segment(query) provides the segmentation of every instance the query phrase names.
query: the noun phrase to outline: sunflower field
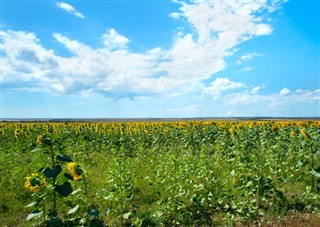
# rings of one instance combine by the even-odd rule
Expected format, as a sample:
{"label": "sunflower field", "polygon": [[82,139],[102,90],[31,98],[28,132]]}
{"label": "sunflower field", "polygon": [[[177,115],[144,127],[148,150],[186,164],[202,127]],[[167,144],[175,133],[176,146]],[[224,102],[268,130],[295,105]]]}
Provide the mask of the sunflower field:
{"label": "sunflower field", "polygon": [[280,225],[286,223],[298,223],[313,226],[320,226],[320,121],[194,121],[163,122],[66,122],[54,123],[0,122],[0,222],[2,226],[225,226]]}

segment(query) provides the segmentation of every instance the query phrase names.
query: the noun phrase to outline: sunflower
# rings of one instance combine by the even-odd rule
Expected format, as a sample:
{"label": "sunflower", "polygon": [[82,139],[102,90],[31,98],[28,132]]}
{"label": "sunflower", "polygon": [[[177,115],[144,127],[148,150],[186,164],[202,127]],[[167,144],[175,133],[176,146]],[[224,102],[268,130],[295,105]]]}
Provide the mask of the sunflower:
{"label": "sunflower", "polygon": [[72,175],[73,179],[77,181],[78,180],[82,179],[82,176],[81,175],[83,171],[82,170],[80,166],[73,162],[69,162],[67,166],[68,168],[69,173]]}
{"label": "sunflower", "polygon": [[307,140],[311,139],[310,138],[308,134],[302,129],[301,132],[302,136]]}
{"label": "sunflower", "polygon": [[233,128],[230,128],[229,130],[233,138],[236,138],[235,132],[234,132]]}
{"label": "sunflower", "polygon": [[41,145],[42,143],[42,136],[40,135],[38,135],[36,139],[37,144]]}
{"label": "sunflower", "polygon": [[36,173],[32,173],[31,176],[25,178],[25,188],[32,192],[37,192],[46,187],[48,183],[44,180],[46,179],[41,176],[40,176]]}
{"label": "sunflower", "polygon": [[15,129],[14,134],[15,138],[18,138],[21,132],[20,129]]}

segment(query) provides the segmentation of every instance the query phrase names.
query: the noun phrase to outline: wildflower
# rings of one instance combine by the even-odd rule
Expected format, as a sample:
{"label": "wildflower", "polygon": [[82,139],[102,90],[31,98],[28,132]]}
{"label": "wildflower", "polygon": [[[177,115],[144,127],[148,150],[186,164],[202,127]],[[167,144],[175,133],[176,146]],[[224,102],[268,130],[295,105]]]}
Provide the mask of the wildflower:
{"label": "wildflower", "polygon": [[24,184],[27,189],[32,192],[37,192],[41,190],[41,189],[46,187],[48,183],[44,180],[46,179],[40,176],[36,173],[32,173],[31,176],[25,178],[25,184]]}
{"label": "wildflower", "polygon": [[80,166],[73,162],[69,162],[67,166],[68,166],[68,170],[71,175],[73,178],[73,179],[77,181],[78,180],[82,179],[81,175],[83,171],[82,170]]}
{"label": "wildflower", "polygon": [[310,138],[308,134],[302,129],[301,132],[302,136],[305,137],[306,140],[309,140]]}

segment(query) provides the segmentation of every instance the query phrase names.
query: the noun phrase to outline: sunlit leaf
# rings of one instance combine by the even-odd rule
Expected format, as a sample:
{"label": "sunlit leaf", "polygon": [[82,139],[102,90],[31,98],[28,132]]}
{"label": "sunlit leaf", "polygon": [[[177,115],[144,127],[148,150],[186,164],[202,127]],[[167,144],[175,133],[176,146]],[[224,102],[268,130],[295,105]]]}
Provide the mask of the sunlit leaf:
{"label": "sunlit leaf", "polygon": [[42,216],[43,211],[39,210],[36,210],[31,213],[29,214],[28,215],[26,220],[28,221],[32,219],[40,216],[41,214]]}
{"label": "sunlit leaf", "polygon": [[26,207],[31,207],[37,205],[39,203],[35,202],[33,202],[29,204],[25,207],[28,208]]}
{"label": "sunlit leaf", "polygon": [[125,219],[129,219],[131,216],[131,212],[128,212],[124,214],[121,216]]}
{"label": "sunlit leaf", "polygon": [[314,170],[315,169],[310,169],[312,170],[310,171],[312,175],[317,176],[315,177],[320,177],[320,173]]}
{"label": "sunlit leaf", "polygon": [[76,205],[76,206],[68,211],[67,215],[73,214],[74,213],[79,209],[79,205]]}

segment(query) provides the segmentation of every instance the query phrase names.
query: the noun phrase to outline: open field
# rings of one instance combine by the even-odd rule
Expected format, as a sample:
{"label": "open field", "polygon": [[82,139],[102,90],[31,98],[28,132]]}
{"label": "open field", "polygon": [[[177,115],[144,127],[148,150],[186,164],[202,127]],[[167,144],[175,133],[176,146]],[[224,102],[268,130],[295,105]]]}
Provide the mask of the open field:
{"label": "open field", "polygon": [[238,121],[212,121],[212,119],[179,121],[171,120],[154,119],[148,122],[131,120],[126,122],[0,122],[0,188],[1,192],[0,207],[0,223],[5,226],[28,226],[34,225],[61,226],[224,226],[268,225],[281,226],[320,226],[320,122],[301,119],[294,121],[284,121],[280,119],[271,121],[246,121],[242,119]]}

